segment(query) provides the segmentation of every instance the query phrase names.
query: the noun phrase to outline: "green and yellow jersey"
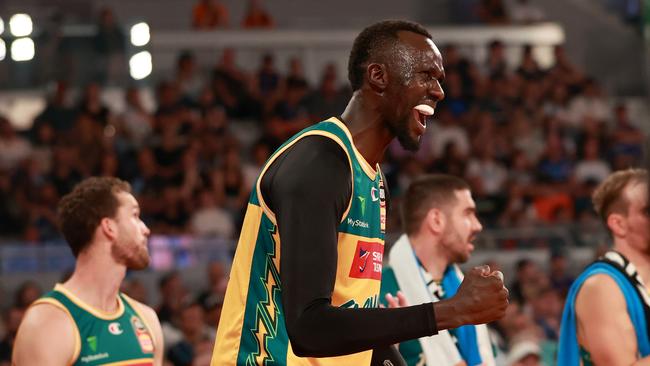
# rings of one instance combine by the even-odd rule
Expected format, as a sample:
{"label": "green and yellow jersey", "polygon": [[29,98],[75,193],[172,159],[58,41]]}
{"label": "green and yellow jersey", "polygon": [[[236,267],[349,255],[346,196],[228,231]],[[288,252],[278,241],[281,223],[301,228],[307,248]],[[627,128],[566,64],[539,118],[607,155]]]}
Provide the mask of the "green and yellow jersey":
{"label": "green and yellow jersey", "polygon": [[57,307],[69,315],[75,326],[75,350],[69,364],[77,366],[93,366],[97,365],[112,366],[154,366],[154,349],[153,334],[143,317],[138,312],[134,301],[122,293],[118,294],[118,310],[111,314],[94,308],[85,303],[58,283],[53,289],[31,305],[49,304]]}
{"label": "green and yellow jersey", "polygon": [[370,365],[372,350],[344,356],[319,358],[300,358],[294,354],[287,333],[281,296],[283,289],[280,279],[281,241],[275,215],[265,203],[260,186],[263,176],[276,159],[300,140],[308,136],[323,136],[336,142],[346,154],[351,172],[351,197],[337,229],[338,234],[336,278],[331,299],[332,306],[351,308],[373,308],[378,306],[383,256],[386,207],[383,183],[378,166],[374,168],[368,164],[355,147],[349,130],[340,120],[332,118],[303,130],[286,142],[270,157],[257,180],[256,188],[251,194],[234,260],[218,330],[211,366],[239,365]]}

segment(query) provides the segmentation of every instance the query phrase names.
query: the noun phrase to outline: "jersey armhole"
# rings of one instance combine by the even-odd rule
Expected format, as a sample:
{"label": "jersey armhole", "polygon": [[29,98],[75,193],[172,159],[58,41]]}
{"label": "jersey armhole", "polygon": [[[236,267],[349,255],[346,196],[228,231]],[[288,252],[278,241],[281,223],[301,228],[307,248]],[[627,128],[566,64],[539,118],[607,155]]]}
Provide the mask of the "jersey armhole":
{"label": "jersey armhole", "polygon": [[66,313],[70,320],[74,328],[75,337],[74,342],[75,342],[74,349],[69,365],[73,365],[78,359],[80,354],[81,346],[80,332],[74,318],[67,308],[57,300],[52,298],[43,298],[36,300],[32,305],[31,303],[30,308],[35,306],[48,304],[60,309]]}
{"label": "jersey armhole", "polygon": [[126,295],[121,292],[121,295],[128,303],[139,318],[141,319],[148,331],[151,336],[154,347],[154,351],[157,346],[156,342],[156,338],[154,334],[153,329],[150,324],[148,319],[142,313],[139,308],[140,303]]}
{"label": "jersey armhole", "polygon": [[303,138],[309,136],[323,136],[332,140],[338,144],[346,155],[349,165],[351,176],[351,191],[347,206],[339,222],[342,223],[348,214],[351,207],[352,200],[354,189],[354,174],[352,161],[350,155],[341,139],[331,132],[319,130],[312,130],[300,136],[293,141],[281,148],[267,163],[260,174],[256,183],[256,191],[259,202],[262,209],[275,226],[278,224],[274,213],[266,204],[261,191],[261,182],[267,170],[275,161],[279,157],[288,149]]}

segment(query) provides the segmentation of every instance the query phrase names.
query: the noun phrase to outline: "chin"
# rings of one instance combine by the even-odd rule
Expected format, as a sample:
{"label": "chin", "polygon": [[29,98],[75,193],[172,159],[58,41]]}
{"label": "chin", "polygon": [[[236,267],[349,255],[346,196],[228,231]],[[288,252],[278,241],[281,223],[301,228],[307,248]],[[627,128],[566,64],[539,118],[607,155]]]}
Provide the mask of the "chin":
{"label": "chin", "polygon": [[413,152],[417,152],[419,150],[421,143],[420,139],[415,139],[409,136],[399,135],[398,140],[400,144],[405,150]]}

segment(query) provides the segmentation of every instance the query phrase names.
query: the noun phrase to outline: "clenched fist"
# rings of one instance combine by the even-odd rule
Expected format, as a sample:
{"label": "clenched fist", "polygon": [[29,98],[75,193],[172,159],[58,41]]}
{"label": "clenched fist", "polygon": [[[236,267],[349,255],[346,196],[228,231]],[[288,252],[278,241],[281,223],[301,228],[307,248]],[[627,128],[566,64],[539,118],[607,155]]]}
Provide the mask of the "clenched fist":
{"label": "clenched fist", "polygon": [[468,324],[484,324],[503,318],[508,304],[508,291],[504,285],[502,272],[496,271],[491,271],[488,265],[473,268],[467,273],[456,294],[451,298],[434,304],[437,325],[439,330],[454,328]]}

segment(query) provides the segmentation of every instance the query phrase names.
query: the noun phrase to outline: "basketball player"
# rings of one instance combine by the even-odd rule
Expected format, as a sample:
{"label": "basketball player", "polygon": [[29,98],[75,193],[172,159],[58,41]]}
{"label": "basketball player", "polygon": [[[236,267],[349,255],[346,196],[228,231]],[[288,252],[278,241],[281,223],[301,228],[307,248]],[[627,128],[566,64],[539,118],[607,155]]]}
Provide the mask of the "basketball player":
{"label": "basketball player", "polygon": [[649,324],[647,317],[650,312],[650,300],[646,284],[650,283],[650,220],[647,212],[648,204],[647,186],[648,182],[647,170],[629,169],[612,174],[597,187],[593,195],[594,207],[605,223],[613,238],[613,249],[585,269],[570,288],[564,310],[558,352],[558,365],[605,365],[609,366],[650,364]]}
{"label": "basketball player", "polygon": [[503,317],[507,304],[507,292],[500,278],[485,267],[471,270],[455,296],[445,301],[395,309],[377,309],[381,277],[387,198],[383,179],[378,165],[388,144],[396,137],[405,148],[416,150],[437,102],[445,96],[439,83],[444,77],[441,55],[427,31],[417,24],[404,21],[384,21],[365,28],[354,42],[348,66],[353,95],[341,117],[334,117],[303,130],[283,144],[266,163],[251,195],[233,264],[212,358],[212,365],[368,365],[372,363],[391,365],[402,361],[398,354],[391,355],[392,343],[434,334],[440,330],[476,323],[484,323]]}
{"label": "basketball player", "polygon": [[[472,241],[483,228],[476,216],[476,207],[467,183],[461,179],[453,176],[439,174],[422,176],[413,181],[402,198],[401,212],[404,233],[391,248],[388,261],[382,273],[381,296],[403,294],[405,302],[412,305],[439,301],[454,296],[464,276],[456,263],[466,263],[474,248]],[[439,331],[436,336],[407,341],[399,344],[399,351],[409,366],[422,365],[434,366],[477,365],[496,365],[487,327],[483,325],[468,325],[446,331]]]}
{"label": "basketball player", "polygon": [[69,280],[57,286],[30,306],[18,331],[14,346],[13,366],[68,365],[99,365],[109,364],[129,366],[163,365],[163,344],[161,327],[155,312],[150,308],[120,293],[119,289],[127,269],[142,269],[147,267],[149,260],[147,241],[150,232],[139,216],[139,205],[130,192],[129,184],[115,178],[88,178],[77,185],[72,192],[63,197],[58,206],[59,223],[63,234],[76,258],[75,270]]}

